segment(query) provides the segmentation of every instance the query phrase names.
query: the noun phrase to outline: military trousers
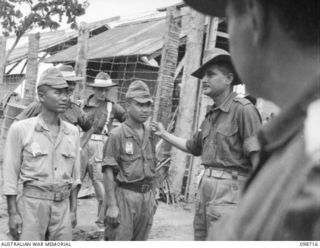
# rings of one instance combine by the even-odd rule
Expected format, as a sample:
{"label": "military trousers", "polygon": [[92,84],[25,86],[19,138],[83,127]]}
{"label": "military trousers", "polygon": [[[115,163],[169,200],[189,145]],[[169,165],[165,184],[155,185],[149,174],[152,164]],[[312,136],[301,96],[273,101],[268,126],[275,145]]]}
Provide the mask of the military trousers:
{"label": "military trousers", "polygon": [[120,187],[116,187],[116,198],[120,213],[120,224],[116,227],[112,227],[106,223],[105,234],[105,240],[114,241],[143,241],[148,239],[148,236],[152,226],[153,221],[153,217],[156,211],[156,205],[154,193],[153,191],[149,191],[145,193],[139,193],[126,189]]}
{"label": "military trousers", "polygon": [[194,240],[219,240],[219,238],[216,234],[216,230],[220,228],[221,223],[225,221],[225,219],[232,217],[237,208],[237,204],[240,196],[241,189],[243,188],[246,178],[232,179],[229,175],[226,178],[223,174],[228,172],[223,172],[217,176],[211,176],[203,175],[198,191],[195,203],[195,213],[193,225],[194,227]]}
{"label": "military trousers", "polygon": [[61,201],[56,201],[40,199],[35,198],[22,195],[18,199],[17,206],[18,204],[18,211],[21,216],[23,222],[22,227],[22,233],[19,240],[24,241],[29,240],[36,241],[42,241],[46,240],[53,241],[72,241],[72,229],[70,213],[70,205],[69,198]]}

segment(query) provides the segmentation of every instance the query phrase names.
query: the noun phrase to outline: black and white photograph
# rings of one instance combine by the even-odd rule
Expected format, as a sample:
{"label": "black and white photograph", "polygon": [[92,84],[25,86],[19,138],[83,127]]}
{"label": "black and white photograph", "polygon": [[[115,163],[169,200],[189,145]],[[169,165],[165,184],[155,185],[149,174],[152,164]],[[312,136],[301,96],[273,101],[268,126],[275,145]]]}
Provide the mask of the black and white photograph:
{"label": "black and white photograph", "polygon": [[[30,0],[0,0],[0,246],[55,246],[80,247],[131,246],[130,242],[104,243],[110,241],[153,241],[150,245],[163,246],[167,240],[169,246],[264,247],[315,247],[320,246],[320,0]],[[150,242],[139,242],[132,245],[149,246]],[[171,241],[211,241],[207,242],[175,242]]]}

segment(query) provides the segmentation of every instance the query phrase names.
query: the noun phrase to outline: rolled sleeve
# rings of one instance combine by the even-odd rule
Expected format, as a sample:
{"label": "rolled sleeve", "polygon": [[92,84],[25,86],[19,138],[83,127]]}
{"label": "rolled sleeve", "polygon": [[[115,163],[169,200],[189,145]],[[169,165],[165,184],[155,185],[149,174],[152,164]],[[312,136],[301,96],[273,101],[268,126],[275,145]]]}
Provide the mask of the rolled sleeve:
{"label": "rolled sleeve", "polygon": [[72,189],[74,189],[77,185],[81,185],[82,183],[80,177],[81,179],[81,173],[80,156],[80,136],[78,131],[77,129],[76,140],[76,153],[74,169],[73,174],[73,180],[74,180],[72,185]]}
{"label": "rolled sleeve", "polygon": [[86,132],[91,129],[92,125],[92,124],[83,110],[79,108],[79,111],[78,124],[83,131]]}
{"label": "rolled sleeve", "polygon": [[18,195],[18,183],[19,179],[22,160],[22,148],[21,139],[19,134],[18,123],[13,123],[9,130],[6,141],[4,156],[3,171],[4,180],[3,191],[3,195]]}
{"label": "rolled sleeve", "polygon": [[114,104],[113,109],[114,107],[114,118],[118,120],[120,122],[124,122],[126,118],[126,113],[122,106],[118,104]]}
{"label": "rolled sleeve", "polygon": [[103,151],[102,171],[104,171],[105,168],[108,167],[118,168],[119,166],[118,161],[117,161],[120,155],[120,142],[116,136],[114,134],[110,133],[106,143],[105,143]]}
{"label": "rolled sleeve", "polygon": [[200,156],[202,152],[202,131],[200,130],[196,132],[191,139],[187,140],[186,145],[187,150],[193,155],[196,156]]}
{"label": "rolled sleeve", "polygon": [[251,104],[246,104],[248,105],[243,106],[240,117],[240,134],[242,138],[243,142],[244,152],[247,156],[248,155],[252,152],[258,151],[260,150],[260,146],[257,138],[256,137],[257,133],[261,127],[261,118],[259,113],[257,109]]}

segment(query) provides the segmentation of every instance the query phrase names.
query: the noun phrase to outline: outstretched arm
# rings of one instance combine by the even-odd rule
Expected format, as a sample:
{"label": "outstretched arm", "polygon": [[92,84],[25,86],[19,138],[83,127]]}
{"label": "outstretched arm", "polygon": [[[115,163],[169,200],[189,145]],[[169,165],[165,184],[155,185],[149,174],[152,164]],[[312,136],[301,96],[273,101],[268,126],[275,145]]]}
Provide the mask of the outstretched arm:
{"label": "outstretched arm", "polygon": [[183,151],[187,153],[190,153],[190,151],[188,150],[186,145],[187,141],[186,139],[180,138],[166,131],[161,123],[156,122],[152,122],[151,125],[152,130],[154,133],[154,134],[168,142],[172,145]]}

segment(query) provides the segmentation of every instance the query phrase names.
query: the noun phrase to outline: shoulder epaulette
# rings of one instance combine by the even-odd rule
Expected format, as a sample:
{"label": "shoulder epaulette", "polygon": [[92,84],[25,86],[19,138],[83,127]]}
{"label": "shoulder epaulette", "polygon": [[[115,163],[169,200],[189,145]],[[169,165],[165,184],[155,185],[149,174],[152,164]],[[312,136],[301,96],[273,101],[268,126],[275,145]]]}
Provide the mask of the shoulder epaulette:
{"label": "shoulder epaulette", "polygon": [[242,105],[246,105],[251,103],[248,99],[240,97],[235,97],[233,100],[236,102],[238,102],[242,104]]}

